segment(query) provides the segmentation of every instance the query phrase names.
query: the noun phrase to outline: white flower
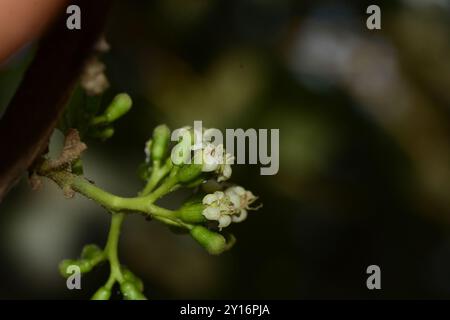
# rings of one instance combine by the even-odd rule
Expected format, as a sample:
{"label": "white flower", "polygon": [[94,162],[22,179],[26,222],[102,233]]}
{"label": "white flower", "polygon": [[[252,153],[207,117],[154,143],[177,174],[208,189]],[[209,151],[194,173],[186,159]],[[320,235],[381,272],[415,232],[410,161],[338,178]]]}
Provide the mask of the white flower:
{"label": "white flower", "polygon": [[234,157],[230,154],[229,153],[225,153],[223,162],[218,168],[216,172],[218,173],[218,177],[217,181],[219,182],[227,180],[231,177],[232,171],[231,165],[234,161]]}
{"label": "white flower", "polygon": [[[213,172],[217,174],[217,181],[220,182],[230,179],[232,172],[231,164],[234,164],[234,157],[230,154],[226,152],[223,144],[216,144],[211,142],[211,140],[218,129],[213,128],[203,129],[202,138],[199,138],[199,133],[193,131],[192,127],[184,127],[177,130],[178,136],[192,138],[190,139],[183,138],[172,150],[172,160],[176,165],[183,163],[185,164],[190,163],[192,151],[194,155],[193,162],[196,164],[202,164],[202,172]],[[194,141],[202,140],[199,142]]]}
{"label": "white flower", "polygon": [[225,192],[219,191],[206,195],[203,199],[203,204],[206,206],[202,213],[205,218],[209,220],[218,221],[220,230],[233,222],[237,223],[245,220],[247,216],[248,210],[256,210],[260,207],[250,207],[257,198],[251,191],[248,191],[239,186],[234,186],[226,189]]}
{"label": "white flower", "polygon": [[204,197],[202,203],[207,206],[202,213],[205,218],[209,220],[214,220],[219,222],[219,228],[221,229],[228,226],[232,221],[230,215],[234,214],[234,208],[228,197],[221,191],[217,191],[212,194],[209,194]]}
{"label": "white flower", "polygon": [[210,143],[205,146],[202,151],[202,171],[205,172],[209,172],[216,171],[223,162],[224,160],[224,149],[222,144],[215,146],[216,145]]}
{"label": "white flower", "polygon": [[190,127],[184,127],[187,128],[191,132],[193,139],[193,143],[192,150],[195,151],[204,149],[207,146],[211,144],[215,145],[219,145],[216,143],[212,143],[211,141],[214,136],[215,132],[219,131],[220,133],[220,130],[213,128],[205,129],[207,128],[202,128],[202,131],[193,129]]}
{"label": "white flower", "polygon": [[222,230],[222,228],[229,226],[231,224],[232,220],[230,216],[231,215],[221,215],[219,218],[219,229]]}
{"label": "white flower", "polygon": [[224,194],[229,198],[235,209],[235,213],[232,217],[232,221],[238,223],[236,222],[241,222],[246,219],[248,210],[256,210],[260,207],[250,207],[258,198],[250,191],[246,190],[242,187],[238,186],[234,186],[226,189]]}
{"label": "white flower", "polygon": [[[221,136],[221,132],[219,129],[215,128],[208,128],[203,130],[202,138],[202,142],[205,146],[205,144],[213,143],[217,145],[220,144],[221,141],[217,141],[215,140],[217,136]],[[211,141],[214,140],[214,142]]]}
{"label": "white flower", "polygon": [[223,144],[215,145],[211,143],[207,143],[202,150],[197,150],[194,157],[195,161],[194,162],[202,165],[202,172],[215,172],[218,176],[217,182],[225,181],[230,178],[232,173],[231,165],[234,161],[234,157],[230,154],[225,152]]}

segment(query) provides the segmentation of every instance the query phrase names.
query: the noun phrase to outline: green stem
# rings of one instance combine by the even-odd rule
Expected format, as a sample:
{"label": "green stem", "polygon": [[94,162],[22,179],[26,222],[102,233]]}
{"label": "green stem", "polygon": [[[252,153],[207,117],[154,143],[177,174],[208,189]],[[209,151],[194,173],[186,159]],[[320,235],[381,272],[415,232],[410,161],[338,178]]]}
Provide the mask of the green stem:
{"label": "green stem", "polygon": [[147,196],[145,198],[151,203],[153,203],[160,198],[166,194],[174,190],[178,184],[178,180],[175,174],[174,174],[172,175],[171,175],[167,178],[164,181],[159,187]]}
{"label": "green stem", "polygon": [[153,170],[149,179],[146,185],[143,190],[138,194],[141,196],[149,195],[161,180],[163,178],[169,173],[173,166],[173,165],[169,158],[161,168],[160,163],[160,161],[154,161],[153,164]]}
{"label": "green stem", "polygon": [[[169,225],[182,227],[190,230],[193,226],[183,222],[177,218],[176,213],[170,210],[154,205],[154,202],[166,194],[172,191],[178,186],[177,169],[167,166],[163,166],[160,172],[151,184],[142,192],[143,196],[128,198],[120,197],[107,192],[99,188],[84,178],[65,171],[42,171],[41,174],[53,180],[63,189],[76,191],[100,204],[112,213],[110,228],[102,259],[107,258],[110,264],[110,275],[105,285],[107,289],[111,290],[116,281],[122,284],[124,280],[118,256],[118,243],[120,235],[120,231],[126,212],[130,211],[134,211],[147,214],[157,220]],[[154,188],[170,171],[170,174],[157,189],[145,196],[145,192]]]}
{"label": "green stem", "polygon": [[120,233],[121,226],[125,216],[123,213],[113,213],[112,215],[110,228],[107,243],[104,250],[107,257],[110,263],[110,276],[105,286],[110,290],[115,281],[122,283],[123,281],[123,276],[121,270],[121,266],[118,257],[118,244]]}
{"label": "green stem", "polygon": [[100,115],[95,117],[90,121],[90,125],[92,126],[96,126],[101,125],[108,123],[108,120],[106,116],[104,115]]}
{"label": "green stem", "polygon": [[162,208],[153,204],[158,199],[172,190],[177,183],[176,177],[168,177],[163,184],[151,194],[143,197],[137,197],[127,198],[116,196],[101,189],[91,183],[84,178],[64,171],[60,171],[56,172],[50,172],[46,175],[53,180],[62,188],[70,188],[82,194],[88,198],[93,200],[103,206],[109,211],[114,212],[133,211],[143,213],[147,215],[169,219],[176,219],[174,212],[170,210]]}
{"label": "green stem", "polygon": [[140,196],[144,196],[149,194],[156,186],[159,182],[161,178],[160,177],[160,172],[161,170],[159,161],[154,161],[153,164],[153,170],[150,177],[147,182],[144,188],[139,194]]}

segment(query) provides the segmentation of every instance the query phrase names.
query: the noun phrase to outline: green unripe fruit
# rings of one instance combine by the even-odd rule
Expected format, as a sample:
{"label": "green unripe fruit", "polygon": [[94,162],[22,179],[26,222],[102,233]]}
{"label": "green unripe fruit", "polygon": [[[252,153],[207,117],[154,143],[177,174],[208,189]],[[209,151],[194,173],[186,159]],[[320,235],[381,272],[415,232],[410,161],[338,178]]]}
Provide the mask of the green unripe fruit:
{"label": "green unripe fruit", "polygon": [[186,164],[188,165],[183,165],[179,170],[177,174],[177,176],[178,180],[182,183],[188,183],[199,177],[202,172],[202,165],[198,164]]}
{"label": "green unripe fruit", "polygon": [[143,281],[139,278],[127,268],[122,268],[122,274],[125,280],[126,281],[131,282],[135,286],[138,291],[142,292],[144,288],[144,286]]}
{"label": "green unripe fruit", "polygon": [[138,289],[133,282],[127,281],[125,281],[121,283],[120,288],[121,291],[124,299],[127,300],[147,300],[147,299]]}
{"label": "green unripe fruit", "polygon": [[223,236],[217,233],[213,232],[202,226],[195,226],[190,232],[191,236],[202,246],[211,254],[216,255],[220,254],[227,249],[227,245],[226,240]]}
{"label": "green unripe fruit", "polygon": [[170,130],[167,125],[159,125],[154,129],[153,134],[153,140],[150,147],[151,149],[150,155],[152,159],[157,161],[163,159],[168,149],[168,147],[170,139]]}
{"label": "green unripe fruit", "polygon": [[91,298],[91,300],[109,300],[111,295],[111,290],[105,287],[100,287],[94,294]]}
{"label": "green unripe fruit", "polygon": [[205,208],[205,206],[200,202],[196,202],[198,203],[191,203],[183,205],[176,213],[179,219],[180,219],[185,222],[190,223],[195,223],[193,224],[205,222],[206,220],[202,213]]}
{"label": "green unripe fruit", "polygon": [[125,114],[131,109],[132,105],[132,101],[129,95],[124,93],[123,93],[116,95],[112,102],[110,104],[107,108],[104,113],[105,119],[106,117],[106,122],[110,123],[113,122],[121,117]]}
{"label": "green unripe fruit", "polygon": [[103,252],[97,245],[93,244],[87,244],[89,245],[85,245],[82,250],[81,257],[82,259],[91,260],[98,258],[103,255]]}

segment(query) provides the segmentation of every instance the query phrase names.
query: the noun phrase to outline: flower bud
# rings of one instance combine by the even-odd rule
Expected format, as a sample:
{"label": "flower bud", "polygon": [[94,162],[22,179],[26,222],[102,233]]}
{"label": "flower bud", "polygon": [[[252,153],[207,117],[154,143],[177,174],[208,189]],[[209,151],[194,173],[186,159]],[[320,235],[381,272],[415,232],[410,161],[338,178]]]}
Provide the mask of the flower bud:
{"label": "flower bud", "polygon": [[141,279],[139,278],[133,273],[128,269],[123,267],[122,270],[122,274],[125,280],[126,281],[130,282],[136,287],[139,292],[142,292],[144,288],[144,285]]}
{"label": "flower bud", "polygon": [[88,244],[83,247],[81,255],[81,258],[87,260],[92,260],[97,258],[104,254],[103,253],[103,252],[97,245],[93,244]]}
{"label": "flower bud", "polygon": [[198,203],[191,203],[183,205],[176,213],[179,219],[180,219],[185,222],[190,223],[201,223],[207,220],[205,218],[202,213],[202,212],[205,208],[205,204],[204,206],[201,202],[196,202]]}
{"label": "flower bud", "polygon": [[111,290],[105,287],[100,287],[94,294],[91,298],[91,300],[109,300],[111,295]]}
{"label": "flower bud", "polygon": [[190,232],[192,237],[211,254],[216,255],[220,254],[227,249],[227,244],[225,238],[221,235],[217,233],[213,232],[202,226],[195,226]]}
{"label": "flower bud", "polygon": [[164,157],[167,151],[170,138],[170,129],[166,126],[168,125],[159,125],[154,129],[153,134],[153,141],[151,144],[151,150],[150,154],[153,160],[162,160]]}
{"label": "flower bud", "polygon": [[80,272],[82,273],[86,273],[92,270],[92,263],[88,260],[83,259],[79,260],[75,260],[67,259],[62,261],[59,265],[59,270],[61,275],[65,278],[69,277],[72,273],[69,272],[69,267],[72,266],[76,266],[80,268]]}
{"label": "flower bud", "polygon": [[72,260],[66,259],[62,261],[61,261],[58,267],[61,275],[65,278],[69,277],[72,274],[68,273],[68,269],[70,265],[76,265],[75,260]]}
{"label": "flower bud", "polygon": [[127,300],[147,300],[147,299],[138,289],[133,282],[127,281],[125,281],[121,283],[120,288],[121,291],[124,299]]}
{"label": "flower bud", "polygon": [[125,114],[130,110],[132,105],[132,101],[129,95],[124,93],[123,93],[116,95],[112,102],[110,104],[107,108],[104,113],[105,119],[106,117],[106,122],[110,123],[113,122],[121,117]]}
{"label": "flower bud", "polygon": [[181,166],[181,165],[190,163],[191,159],[191,153],[193,141],[193,133],[189,129],[185,128],[181,128],[174,131],[172,135],[172,139],[178,139],[178,143],[172,148],[171,155],[171,159],[174,165]]}
{"label": "flower bud", "polygon": [[188,183],[199,177],[202,172],[202,166],[198,164],[186,164],[188,165],[183,165],[179,170],[177,174],[178,180],[183,183]]}

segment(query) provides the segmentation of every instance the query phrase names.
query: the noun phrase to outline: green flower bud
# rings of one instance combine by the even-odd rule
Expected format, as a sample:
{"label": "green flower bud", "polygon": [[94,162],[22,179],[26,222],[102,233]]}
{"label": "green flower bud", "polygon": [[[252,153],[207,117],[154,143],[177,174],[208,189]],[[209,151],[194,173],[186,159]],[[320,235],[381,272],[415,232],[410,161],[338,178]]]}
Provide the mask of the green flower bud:
{"label": "green flower bud", "polygon": [[91,260],[98,258],[103,255],[103,250],[100,249],[97,245],[93,244],[89,244],[84,246],[82,251],[81,256],[82,259]]}
{"label": "green flower bud", "polygon": [[73,273],[69,272],[69,267],[73,265],[79,267],[81,273],[86,273],[92,270],[92,263],[88,260],[83,260],[85,259],[77,260],[67,259],[62,261],[59,265],[59,270],[61,275],[66,278],[70,276]]}
{"label": "green flower bud", "polygon": [[202,226],[195,226],[190,232],[191,236],[202,246],[211,254],[216,255],[220,254],[227,249],[227,244],[225,238],[221,235],[217,233],[213,232]]}
{"label": "green flower bud", "polygon": [[180,166],[189,163],[191,156],[191,148],[194,141],[194,137],[192,132],[185,130],[179,137],[178,143],[172,148],[171,155],[171,159],[174,165]]}
{"label": "green flower bud", "polygon": [[132,101],[129,95],[125,93],[121,93],[121,94],[116,95],[112,102],[110,104],[107,108],[104,113],[105,119],[106,117],[106,122],[110,123],[115,121],[121,117],[125,114],[131,109],[132,105]]}
{"label": "green flower bud", "polygon": [[105,287],[100,287],[94,294],[91,298],[91,300],[109,300],[111,295],[111,290]]}
{"label": "green flower bud", "polygon": [[189,203],[182,206],[176,213],[178,218],[185,222],[190,223],[201,223],[206,221],[206,220],[202,213],[205,207],[201,202],[197,202],[195,203]]}
{"label": "green flower bud", "polygon": [[86,273],[91,271],[93,266],[90,260],[81,259],[77,261],[80,268],[81,273]]}
{"label": "green flower bud", "polygon": [[150,146],[151,150],[150,155],[152,159],[157,161],[163,159],[167,151],[170,139],[170,130],[167,125],[159,125],[154,129],[153,134],[153,141]]}
{"label": "green flower bud", "polygon": [[143,281],[139,278],[127,268],[123,267],[122,270],[122,274],[125,280],[132,283],[138,290],[140,292],[142,292],[144,288],[144,286]]}
{"label": "green flower bud", "polygon": [[72,274],[68,273],[68,270],[67,270],[70,265],[76,265],[76,261],[74,260],[66,259],[62,261],[61,261],[58,267],[61,275],[65,278],[69,277]]}
{"label": "green flower bud", "polygon": [[179,170],[177,174],[177,176],[178,180],[182,183],[187,183],[191,182],[200,176],[202,172],[202,165],[198,164],[186,164],[188,165],[183,165]]}
{"label": "green flower bud", "polygon": [[120,288],[121,291],[124,299],[127,300],[147,300],[147,299],[138,289],[133,282],[127,281],[125,281],[121,283]]}

